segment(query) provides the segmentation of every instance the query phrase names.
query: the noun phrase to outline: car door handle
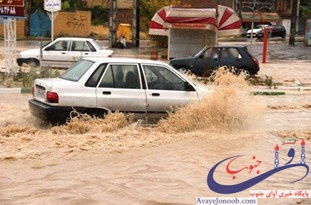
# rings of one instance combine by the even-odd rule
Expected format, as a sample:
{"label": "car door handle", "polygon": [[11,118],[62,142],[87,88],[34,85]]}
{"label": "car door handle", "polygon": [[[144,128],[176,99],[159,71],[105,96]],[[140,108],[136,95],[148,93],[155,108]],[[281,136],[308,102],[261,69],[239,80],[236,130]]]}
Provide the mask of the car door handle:
{"label": "car door handle", "polygon": [[105,95],[110,95],[112,93],[109,91],[103,91],[102,94]]}
{"label": "car door handle", "polygon": [[152,93],[152,96],[160,96],[160,94],[158,93]]}
{"label": "car door handle", "polygon": [[84,55],[88,55],[90,53],[84,53]]}
{"label": "car door handle", "polygon": [[62,52],[61,54],[66,54],[66,52]]}

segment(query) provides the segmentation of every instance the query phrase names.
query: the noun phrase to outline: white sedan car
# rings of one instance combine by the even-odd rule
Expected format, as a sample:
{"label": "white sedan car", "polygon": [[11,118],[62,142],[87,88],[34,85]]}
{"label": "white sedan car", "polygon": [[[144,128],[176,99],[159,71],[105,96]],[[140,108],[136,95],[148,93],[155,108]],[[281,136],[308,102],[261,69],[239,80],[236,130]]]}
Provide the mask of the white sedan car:
{"label": "white sedan car", "polygon": [[40,66],[40,57],[41,59],[41,65],[44,66],[64,68],[68,68],[75,62],[85,57],[111,57],[114,51],[102,48],[94,39],[88,38],[81,38],[65,37],[61,37],[63,38],[58,38],[44,46],[42,49],[42,52],[40,52],[40,48],[34,49],[30,49],[20,52],[17,59],[17,63],[20,67],[24,62],[32,67]]}
{"label": "white sedan car", "polygon": [[269,26],[268,24],[259,24],[261,25],[257,25],[253,30],[253,31],[252,33],[252,29],[249,29],[246,34],[248,38],[250,38],[253,32],[253,36],[254,38],[258,36],[256,35],[263,30],[265,28]]}
{"label": "white sedan car", "polygon": [[87,113],[93,115],[101,116],[109,111],[118,111],[128,113],[133,113],[140,117],[157,117],[166,116],[167,112],[177,107],[183,106],[195,101],[197,101],[210,92],[206,87],[198,87],[193,83],[189,81],[180,73],[166,63],[151,60],[116,58],[87,58],[79,61],[58,78],[42,79],[36,79],[34,83],[33,93],[34,97],[29,102],[30,110],[33,115],[50,122],[65,122],[73,109],[83,113]]}

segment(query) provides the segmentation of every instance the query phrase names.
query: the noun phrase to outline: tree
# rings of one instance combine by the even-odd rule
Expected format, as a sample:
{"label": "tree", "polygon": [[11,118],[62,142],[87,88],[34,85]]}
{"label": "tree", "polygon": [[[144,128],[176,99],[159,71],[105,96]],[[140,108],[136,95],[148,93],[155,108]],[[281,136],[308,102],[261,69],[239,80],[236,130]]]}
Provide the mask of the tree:
{"label": "tree", "polygon": [[311,16],[311,5],[301,5],[300,8],[301,15],[300,16],[303,22],[305,22],[307,18],[310,18]]}

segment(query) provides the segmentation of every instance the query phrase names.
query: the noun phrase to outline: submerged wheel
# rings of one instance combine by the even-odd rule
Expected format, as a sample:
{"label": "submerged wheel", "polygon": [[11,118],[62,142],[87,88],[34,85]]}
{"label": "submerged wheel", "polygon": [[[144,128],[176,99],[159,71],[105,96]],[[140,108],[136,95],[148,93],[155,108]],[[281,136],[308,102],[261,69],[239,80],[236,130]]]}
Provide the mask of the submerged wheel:
{"label": "submerged wheel", "polygon": [[36,59],[29,59],[25,62],[31,67],[38,67],[40,64],[40,62]]}

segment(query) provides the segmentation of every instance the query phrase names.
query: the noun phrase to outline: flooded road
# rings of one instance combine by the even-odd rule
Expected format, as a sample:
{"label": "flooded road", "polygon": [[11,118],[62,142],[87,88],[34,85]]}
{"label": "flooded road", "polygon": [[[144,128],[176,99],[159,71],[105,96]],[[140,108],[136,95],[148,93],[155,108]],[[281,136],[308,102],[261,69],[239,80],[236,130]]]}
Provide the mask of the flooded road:
{"label": "flooded road", "polygon": [[[283,140],[292,137],[306,141],[306,163],[310,165],[309,150],[311,131],[310,92],[302,93],[296,92],[282,96],[251,96],[230,89],[230,93],[218,89],[212,99],[205,99],[203,104],[188,107],[184,111],[188,119],[178,117],[178,112],[155,127],[145,127],[137,123],[127,123],[123,114],[115,114],[108,119],[89,121],[75,121],[65,126],[52,127],[41,122],[30,115],[27,105],[30,94],[1,94],[0,109],[1,114],[0,121],[0,198],[1,204],[195,204],[195,197],[202,196],[214,197],[223,196],[210,190],[206,182],[207,174],[216,163],[231,156],[242,155],[241,160],[236,162],[235,167],[239,168],[252,163],[251,158],[254,156],[263,163],[257,168],[260,174],[274,168],[274,148],[277,143],[280,147],[279,155],[282,166],[288,161],[287,152],[290,147],[281,144]],[[293,184],[288,183],[304,176],[306,171],[301,168],[293,168],[274,175],[247,190],[226,196],[249,197],[249,190],[309,190],[311,185],[310,175],[301,181]],[[237,174],[235,180],[221,167],[215,175],[220,184],[234,184],[256,176],[256,172],[251,173],[245,172]],[[311,199],[260,199],[258,204],[311,204]],[[213,118],[207,119],[201,118],[201,122],[192,121],[190,113],[200,111],[204,114],[212,106]],[[219,115],[225,117],[232,116],[243,120],[240,127],[233,121],[217,121]],[[300,163],[300,141],[293,146],[297,153],[292,163]],[[226,102],[215,98],[223,96],[223,91],[229,100]],[[214,124],[203,124],[214,118]],[[189,131],[182,131],[186,126]]]}

